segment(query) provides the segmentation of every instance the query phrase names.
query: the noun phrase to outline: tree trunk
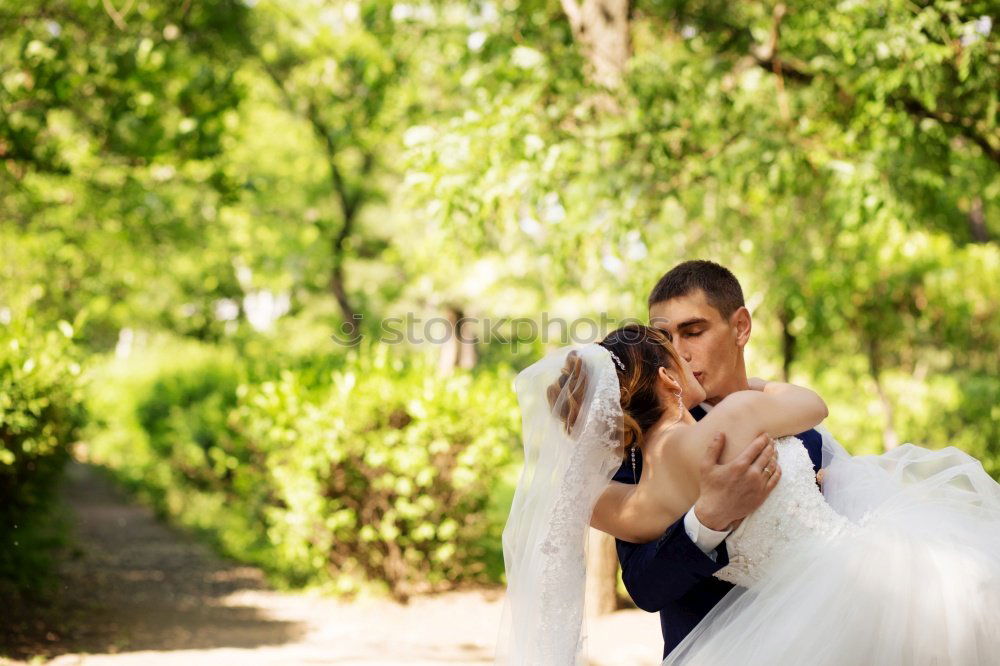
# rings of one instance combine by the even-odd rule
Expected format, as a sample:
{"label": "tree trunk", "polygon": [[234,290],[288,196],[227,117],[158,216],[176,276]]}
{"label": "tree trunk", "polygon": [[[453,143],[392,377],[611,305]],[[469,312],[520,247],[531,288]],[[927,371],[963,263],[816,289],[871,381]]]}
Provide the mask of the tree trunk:
{"label": "tree trunk", "polygon": [[448,336],[443,342],[439,362],[439,370],[441,374],[451,374],[457,366],[467,370],[475,367],[478,359],[477,346],[477,340],[472,331],[472,322],[466,318],[462,309],[456,306],[448,306],[445,310],[445,318],[448,323]]}
{"label": "tree trunk", "polygon": [[617,609],[617,583],[618,561],[614,538],[607,534],[589,527],[588,542],[586,589],[585,596],[586,615],[592,617],[610,613]]}
{"label": "tree trunk", "polygon": [[795,358],[796,350],[796,337],[790,331],[792,315],[788,308],[782,308],[779,314],[782,336],[782,365],[783,381],[787,383],[790,381],[790,370]]}
{"label": "tree trunk", "polygon": [[630,2],[626,0],[562,0],[562,6],[568,18],[575,38],[582,48],[589,65],[589,74],[592,80],[599,85],[609,88],[615,88],[619,85],[630,56],[629,18]]}
{"label": "tree trunk", "polygon": [[[339,337],[357,342],[359,316],[352,305],[346,289],[343,268],[346,240],[351,237],[360,211],[365,202],[360,194],[351,192],[345,177],[338,168],[336,160],[339,150],[332,130],[324,123],[315,104],[308,100],[305,106],[305,116],[324,149],[328,160],[331,192],[343,218],[343,224],[337,235],[330,239],[333,264],[329,281],[329,286],[345,320]],[[297,116],[303,115],[301,98],[297,99],[286,85],[288,78],[257,53],[258,61],[280,93],[289,112]],[[370,173],[376,161],[373,154],[365,152],[360,174],[363,178]]]}
{"label": "tree trunk", "polygon": [[474,368],[478,361],[478,355],[477,346],[478,340],[472,331],[472,323],[465,319],[460,319],[459,332],[459,357],[458,361],[459,367],[466,370],[470,370]]}
{"label": "tree trunk", "polygon": [[344,323],[341,333],[344,339],[356,341],[358,333],[358,322],[359,318],[350,301],[345,287],[342,269],[340,262],[336,261],[330,277],[329,285],[341,311]]}
{"label": "tree trunk", "polygon": [[969,214],[970,231],[974,242],[979,243],[986,243],[990,241],[990,235],[986,223],[984,206],[982,197],[977,196],[973,198]]}
{"label": "tree trunk", "polygon": [[883,434],[884,451],[895,449],[899,444],[899,438],[894,426],[894,408],[890,398],[885,390],[881,380],[881,360],[877,340],[870,337],[867,347],[870,373],[881,404],[884,417]]}

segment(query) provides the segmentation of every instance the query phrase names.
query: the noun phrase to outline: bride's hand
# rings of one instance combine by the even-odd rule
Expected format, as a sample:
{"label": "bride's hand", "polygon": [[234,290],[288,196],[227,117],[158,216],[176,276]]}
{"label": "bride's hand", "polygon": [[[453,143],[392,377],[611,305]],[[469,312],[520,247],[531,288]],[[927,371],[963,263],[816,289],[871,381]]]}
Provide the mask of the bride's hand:
{"label": "bride's hand", "polygon": [[750,390],[763,391],[768,381],[758,377],[753,377],[748,380]]}

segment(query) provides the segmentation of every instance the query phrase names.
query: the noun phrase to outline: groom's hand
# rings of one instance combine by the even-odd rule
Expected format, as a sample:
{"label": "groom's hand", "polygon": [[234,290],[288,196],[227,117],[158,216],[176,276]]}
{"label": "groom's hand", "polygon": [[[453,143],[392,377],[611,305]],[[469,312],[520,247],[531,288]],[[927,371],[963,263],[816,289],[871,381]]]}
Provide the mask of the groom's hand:
{"label": "groom's hand", "polygon": [[781,473],[773,440],[767,434],[761,434],[736,458],[725,464],[720,464],[719,459],[725,447],[725,435],[720,432],[706,449],[700,468],[700,495],[694,507],[695,514],[702,525],[715,531],[726,531],[761,505],[780,479]]}

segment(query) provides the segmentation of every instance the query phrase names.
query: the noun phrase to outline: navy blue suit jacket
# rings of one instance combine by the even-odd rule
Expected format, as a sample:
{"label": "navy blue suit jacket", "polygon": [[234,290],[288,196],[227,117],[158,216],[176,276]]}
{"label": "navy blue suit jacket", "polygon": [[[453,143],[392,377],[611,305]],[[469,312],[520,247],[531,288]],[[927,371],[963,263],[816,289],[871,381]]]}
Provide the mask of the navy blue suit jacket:
{"label": "navy blue suit jacket", "polygon": [[[658,540],[643,545],[616,540],[618,557],[622,568],[624,584],[637,606],[647,611],[660,613],[665,657],[686,636],[731,589],[733,585],[713,577],[714,573],[726,566],[729,561],[725,541],[717,547],[714,561],[694,544],[685,531],[682,517],[667,529]],[[822,437],[816,430],[809,430],[796,436],[804,442],[817,473],[821,466],[822,456]],[[632,484],[641,476],[641,453],[636,450],[636,480],[628,456],[614,477],[615,481]],[[699,406],[690,411],[698,421],[706,415]]]}

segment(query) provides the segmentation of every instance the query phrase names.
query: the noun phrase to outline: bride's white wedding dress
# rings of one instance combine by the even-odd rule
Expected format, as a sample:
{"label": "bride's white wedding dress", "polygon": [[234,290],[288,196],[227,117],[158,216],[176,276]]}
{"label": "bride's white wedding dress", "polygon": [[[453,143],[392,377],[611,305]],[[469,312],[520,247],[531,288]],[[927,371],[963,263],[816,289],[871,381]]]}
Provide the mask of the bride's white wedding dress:
{"label": "bride's white wedding dress", "polygon": [[[737,585],[672,653],[664,664],[792,666],[968,666],[1000,663],[1000,487],[974,458],[951,447],[934,452],[907,444],[881,456],[851,456],[830,437],[824,435],[822,495],[816,485],[810,457],[797,438],[782,438],[777,445],[783,476],[768,499],[726,541],[731,562],[716,575]],[[593,506],[621,463],[623,422],[617,374],[608,350],[596,344],[557,350],[518,374],[515,384],[521,409],[525,463],[502,540],[508,585],[496,662],[519,666],[581,666],[586,663],[583,625],[586,567],[586,535]]]}
{"label": "bride's white wedding dress", "polygon": [[967,665],[1000,663],[1000,488],[975,459],[952,447],[935,452],[908,444],[884,455],[851,457],[831,438],[824,437],[824,493],[816,487],[811,459],[799,440],[789,436],[777,442],[782,478],[769,498],[726,539],[730,563],[715,575],[740,586],[727,596],[666,659],[663,664],[765,665]]}

